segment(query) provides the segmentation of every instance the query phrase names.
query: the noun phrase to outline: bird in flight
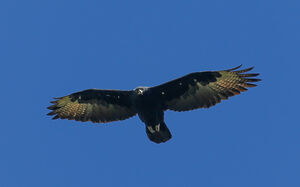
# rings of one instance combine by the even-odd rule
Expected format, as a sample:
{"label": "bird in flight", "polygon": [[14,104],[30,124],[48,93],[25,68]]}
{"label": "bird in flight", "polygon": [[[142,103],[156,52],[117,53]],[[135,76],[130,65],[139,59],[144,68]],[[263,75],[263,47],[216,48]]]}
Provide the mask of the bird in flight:
{"label": "bird in flight", "polygon": [[155,143],[160,143],[168,141],[172,136],[164,121],[164,111],[171,110],[181,112],[201,108],[208,108],[232,96],[239,94],[244,91],[249,87],[255,87],[256,85],[250,82],[257,82],[262,79],[252,78],[260,75],[257,73],[246,73],[253,69],[253,67],[241,70],[238,70],[241,66],[227,70],[217,71],[208,71],[191,73],[180,78],[152,87],[138,87],[133,90],[113,90],[91,89],[80,91],[63,97],[53,98],[57,100],[50,102],[54,105],[47,107],[52,111],[47,115],[54,115],[53,119],[66,119],[80,121],[84,122],[89,121],[96,123],[104,123],[113,121],[124,120],[138,114],[139,118],[145,125],[148,138]]}

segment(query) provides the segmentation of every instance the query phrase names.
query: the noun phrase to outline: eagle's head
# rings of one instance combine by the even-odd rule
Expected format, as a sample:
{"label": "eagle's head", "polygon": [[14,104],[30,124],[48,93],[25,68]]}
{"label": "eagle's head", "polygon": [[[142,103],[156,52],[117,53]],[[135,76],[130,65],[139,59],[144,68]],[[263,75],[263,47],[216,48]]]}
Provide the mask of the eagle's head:
{"label": "eagle's head", "polygon": [[147,91],[149,87],[143,87],[141,86],[134,89],[134,91],[135,91],[137,95],[143,95],[145,91]]}

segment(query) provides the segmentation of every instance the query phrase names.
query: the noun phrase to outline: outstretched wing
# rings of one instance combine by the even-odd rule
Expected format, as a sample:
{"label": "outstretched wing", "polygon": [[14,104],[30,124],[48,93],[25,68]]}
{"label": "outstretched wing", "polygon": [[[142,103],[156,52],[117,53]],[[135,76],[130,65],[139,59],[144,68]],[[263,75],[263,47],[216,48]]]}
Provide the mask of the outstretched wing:
{"label": "outstretched wing", "polygon": [[105,90],[90,89],[75,93],[62,97],[58,98],[54,98],[58,100],[50,102],[55,104],[47,108],[53,111],[47,115],[54,115],[53,119],[59,119],[57,118],[66,119],[80,121],[91,121],[97,123],[103,123],[112,121],[123,120],[136,115],[136,112],[132,105],[131,98],[133,91]]}
{"label": "outstretched wing", "polygon": [[211,71],[192,73],[182,77],[158,86],[151,88],[152,93],[164,103],[165,110],[169,109],[177,111],[185,111],[200,108],[208,108],[215,105],[223,100],[247,90],[247,87],[253,87],[257,86],[248,82],[257,82],[261,80],[259,79],[251,78],[260,75],[255,73],[243,74],[253,69],[253,67],[247,69],[235,71],[242,66],[237,67],[232,69],[220,71]]}

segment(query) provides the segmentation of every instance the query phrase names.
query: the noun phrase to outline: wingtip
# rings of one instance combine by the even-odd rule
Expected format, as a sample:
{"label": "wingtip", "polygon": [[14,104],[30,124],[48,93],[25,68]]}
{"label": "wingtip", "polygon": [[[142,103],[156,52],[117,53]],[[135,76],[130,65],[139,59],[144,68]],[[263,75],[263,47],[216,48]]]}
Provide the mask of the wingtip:
{"label": "wingtip", "polygon": [[233,72],[237,73],[244,73],[250,71],[254,69],[254,66],[252,66],[252,67],[240,70],[236,71]]}
{"label": "wingtip", "polygon": [[243,79],[247,82],[258,82],[262,80],[260,79],[255,78],[251,78],[249,79],[248,77],[247,79]]}
{"label": "wingtip", "polygon": [[51,119],[55,120],[59,118],[59,116],[57,115],[55,116]]}
{"label": "wingtip", "polygon": [[47,109],[52,110],[54,110],[58,108],[56,104],[54,105],[50,105],[52,106],[47,107]]}
{"label": "wingtip", "polygon": [[230,69],[224,70],[229,72],[232,71],[237,70],[238,69],[243,66],[242,65],[241,63],[239,66],[238,66]]}
{"label": "wingtip", "polygon": [[51,116],[56,114],[56,112],[54,111],[52,111],[47,114],[47,115]]}
{"label": "wingtip", "polygon": [[248,87],[256,87],[257,85],[256,84],[246,83],[245,82],[245,86]]}

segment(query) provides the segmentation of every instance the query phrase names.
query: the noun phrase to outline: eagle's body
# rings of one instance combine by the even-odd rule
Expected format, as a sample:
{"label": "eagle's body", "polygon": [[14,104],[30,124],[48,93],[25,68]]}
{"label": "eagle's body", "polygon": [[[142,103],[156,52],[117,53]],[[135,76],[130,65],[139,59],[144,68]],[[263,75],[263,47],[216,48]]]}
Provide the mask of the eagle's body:
{"label": "eagle's body", "polygon": [[253,68],[237,71],[233,71],[241,67],[221,71],[212,71],[191,73],[185,76],[154,87],[139,87],[131,91],[90,89],[75,93],[59,98],[55,101],[52,101],[53,105],[47,108],[54,110],[47,115],[54,115],[53,119],[61,118],[62,119],[73,119],[77,121],[90,121],[98,123],[102,123],[119,120],[124,120],[137,114],[141,120],[146,126],[146,132],[150,140],[159,143],[169,140],[172,136],[164,121],[164,111],[168,110],[181,111],[185,111],[200,108],[209,108],[222,100],[246,90],[246,87],[253,87],[257,85],[248,83],[260,81],[260,79],[247,78],[257,76],[260,74],[241,74],[253,70]]}
{"label": "eagle's body", "polygon": [[161,104],[163,103],[161,99],[155,95],[155,94],[152,90],[147,87],[139,87],[135,89],[134,99],[133,100],[133,104],[137,111],[138,111],[138,115],[142,122],[144,122],[146,126],[146,132],[150,140],[151,140],[157,143],[164,142],[170,139],[172,136],[166,125],[164,121],[164,106]]}

